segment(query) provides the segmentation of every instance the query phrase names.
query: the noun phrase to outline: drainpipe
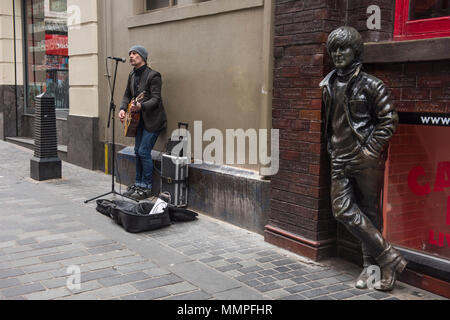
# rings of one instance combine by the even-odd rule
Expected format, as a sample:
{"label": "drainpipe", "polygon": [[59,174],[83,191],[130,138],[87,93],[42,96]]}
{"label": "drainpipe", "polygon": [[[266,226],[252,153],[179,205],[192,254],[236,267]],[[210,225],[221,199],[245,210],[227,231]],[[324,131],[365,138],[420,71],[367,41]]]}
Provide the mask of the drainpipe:
{"label": "drainpipe", "polygon": [[15,120],[15,134],[16,138],[19,135],[18,130],[18,104],[17,83],[17,66],[16,45],[16,15],[15,4],[15,0],[12,0],[13,6],[13,28],[14,48],[14,64],[15,84],[15,115],[16,113]]}

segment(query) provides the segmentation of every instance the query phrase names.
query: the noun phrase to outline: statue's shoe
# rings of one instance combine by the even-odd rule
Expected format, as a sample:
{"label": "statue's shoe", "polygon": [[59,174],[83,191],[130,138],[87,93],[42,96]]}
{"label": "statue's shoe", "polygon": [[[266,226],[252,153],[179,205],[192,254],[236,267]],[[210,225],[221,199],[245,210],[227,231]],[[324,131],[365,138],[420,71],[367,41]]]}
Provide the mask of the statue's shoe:
{"label": "statue's shoe", "polygon": [[394,261],[382,267],[382,276],[380,280],[380,286],[374,288],[377,290],[382,291],[390,291],[394,288],[395,282],[398,276],[403,272],[406,267],[408,262],[402,256],[398,256]]}

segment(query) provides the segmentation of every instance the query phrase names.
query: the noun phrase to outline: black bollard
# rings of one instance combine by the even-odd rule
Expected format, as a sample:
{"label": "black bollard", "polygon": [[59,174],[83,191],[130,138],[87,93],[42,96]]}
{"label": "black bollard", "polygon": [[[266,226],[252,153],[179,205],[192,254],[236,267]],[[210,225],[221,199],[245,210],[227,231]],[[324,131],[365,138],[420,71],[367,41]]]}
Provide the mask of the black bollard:
{"label": "black bollard", "polygon": [[35,115],[34,124],[34,138],[35,140],[34,155],[30,162],[30,166],[31,178],[38,181],[43,181],[53,179],[60,179],[62,175],[62,166],[61,161],[58,156],[57,149],[56,115],[55,110],[55,98],[49,95],[44,92],[44,93],[36,97]]}

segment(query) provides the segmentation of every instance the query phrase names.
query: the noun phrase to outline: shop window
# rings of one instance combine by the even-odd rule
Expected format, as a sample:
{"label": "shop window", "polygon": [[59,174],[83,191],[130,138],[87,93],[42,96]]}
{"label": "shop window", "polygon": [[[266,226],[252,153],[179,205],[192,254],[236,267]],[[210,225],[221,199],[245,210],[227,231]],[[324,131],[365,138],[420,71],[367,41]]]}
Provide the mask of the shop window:
{"label": "shop window", "polygon": [[162,8],[169,7],[177,5],[177,0],[146,0],[146,9],[149,10],[161,9]]}
{"label": "shop window", "polygon": [[443,137],[448,137],[450,117],[445,114],[410,114],[401,118],[409,120],[400,124],[390,143],[389,156],[385,177],[384,207],[384,234],[389,241],[398,246],[413,250],[443,259],[450,260],[450,148]]}
{"label": "shop window", "polygon": [[446,37],[450,36],[450,0],[396,0],[396,6],[394,36],[394,40],[408,40],[441,37]]}
{"label": "shop window", "polygon": [[68,54],[67,0],[24,0],[24,5],[26,14],[25,27],[25,37],[26,41],[25,46],[26,57],[25,61],[26,65],[25,72],[27,98],[26,101],[26,113],[34,114],[35,97],[41,93],[46,92],[54,96],[58,115],[69,109]]}
{"label": "shop window", "polygon": [[191,4],[209,1],[211,0],[146,0],[146,9],[147,11],[159,9],[168,7],[188,5]]}

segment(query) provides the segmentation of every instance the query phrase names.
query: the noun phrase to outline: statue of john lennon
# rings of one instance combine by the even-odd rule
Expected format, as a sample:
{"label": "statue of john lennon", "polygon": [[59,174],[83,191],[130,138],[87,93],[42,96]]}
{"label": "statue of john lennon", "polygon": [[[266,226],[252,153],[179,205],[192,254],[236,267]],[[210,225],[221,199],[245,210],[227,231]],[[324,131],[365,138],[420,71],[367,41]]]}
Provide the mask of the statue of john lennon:
{"label": "statue of john lennon", "polygon": [[363,40],[357,30],[351,27],[341,27],[330,33],[327,43],[327,49],[336,68],[324,78],[320,85],[323,90],[323,100],[325,132],[328,152],[331,158],[331,192],[332,210],[334,217],[362,242],[364,268],[356,282],[356,288],[366,289],[369,276],[367,268],[372,265],[379,265],[381,272],[380,284],[375,289],[386,291],[392,290],[397,277],[406,267],[407,262],[383,237],[381,233],[383,225],[381,206],[381,196],[388,143],[394,132],[398,123],[398,116],[382,81],[362,71]]}

